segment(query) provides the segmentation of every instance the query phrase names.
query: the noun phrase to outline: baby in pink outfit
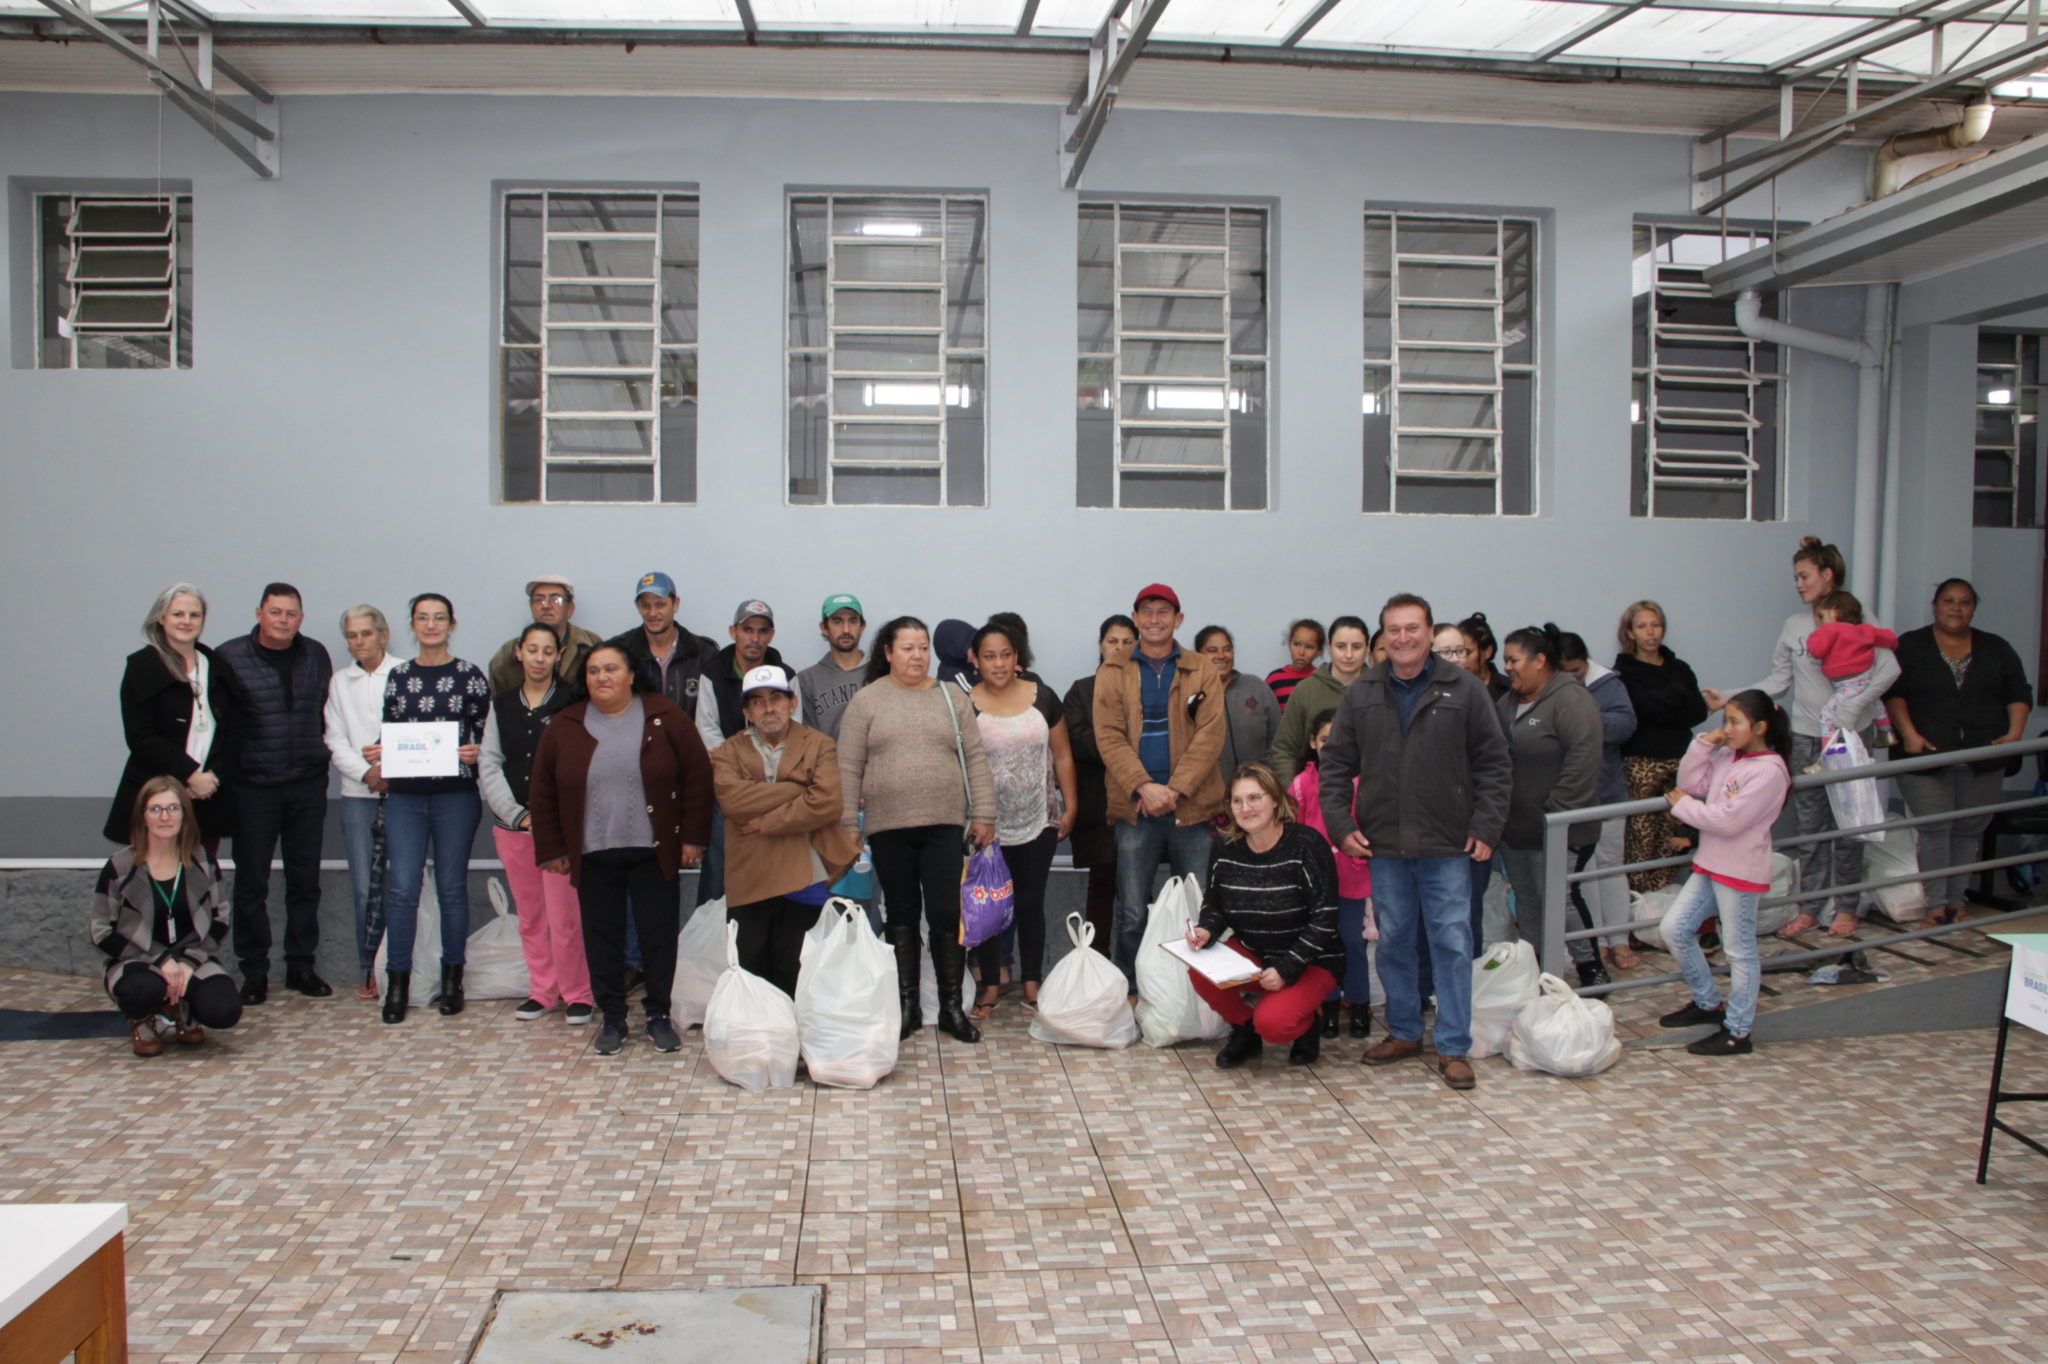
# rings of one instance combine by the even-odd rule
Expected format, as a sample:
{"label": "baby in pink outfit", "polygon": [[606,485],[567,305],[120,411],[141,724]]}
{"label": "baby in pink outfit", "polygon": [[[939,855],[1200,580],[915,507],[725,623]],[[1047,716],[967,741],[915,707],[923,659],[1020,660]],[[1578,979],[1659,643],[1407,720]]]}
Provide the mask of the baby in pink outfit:
{"label": "baby in pink outfit", "polygon": [[1833,685],[1832,695],[1820,710],[1823,752],[1839,731],[1837,717],[1843,707],[1858,700],[1870,687],[1877,649],[1894,650],[1898,641],[1894,631],[1864,624],[1861,603],[1849,592],[1836,591],[1819,598],[1813,606],[1817,627],[1806,640],[1807,650]]}

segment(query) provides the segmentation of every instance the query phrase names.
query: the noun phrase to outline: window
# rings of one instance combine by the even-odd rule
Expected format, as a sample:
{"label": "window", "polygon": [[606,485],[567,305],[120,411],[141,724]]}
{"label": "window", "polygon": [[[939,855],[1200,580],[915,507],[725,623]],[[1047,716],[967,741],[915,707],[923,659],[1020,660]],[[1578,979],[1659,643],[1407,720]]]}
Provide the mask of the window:
{"label": "window", "polygon": [[1268,504],[1269,209],[1252,207],[1083,202],[1079,219],[1078,506],[1262,511]]}
{"label": "window", "polygon": [[698,204],[695,194],[644,190],[515,190],[504,195],[504,277],[500,356],[502,496],[509,503],[689,503],[696,495]]}
{"label": "window", "polygon": [[1528,515],[1534,508],[1533,449],[1537,355],[1534,267],[1537,225],[1529,219],[1372,211],[1365,214],[1364,511],[1418,514]]}
{"label": "window", "polygon": [[791,504],[981,506],[986,502],[987,294],[987,201],[983,195],[851,195],[793,194],[789,202],[787,498]]}
{"label": "window", "polygon": [[[1707,267],[1768,243],[1770,238],[1752,228],[1638,223],[1635,229],[1631,511],[1634,516],[1769,521],[1779,517],[1781,399],[1778,348],[1742,335],[1735,326],[1733,298],[1713,298],[1703,280]],[[1764,313],[1776,317],[1777,295],[1765,295]]]}
{"label": "window", "polygon": [[36,244],[37,367],[55,369],[185,369],[192,365],[192,202],[190,194],[115,195],[48,193],[35,195]]}
{"label": "window", "polygon": [[1975,414],[1973,524],[1978,527],[2031,528],[2041,527],[2041,428],[2039,419],[2042,388],[2041,339],[2039,335],[1984,330],[1979,332]]}

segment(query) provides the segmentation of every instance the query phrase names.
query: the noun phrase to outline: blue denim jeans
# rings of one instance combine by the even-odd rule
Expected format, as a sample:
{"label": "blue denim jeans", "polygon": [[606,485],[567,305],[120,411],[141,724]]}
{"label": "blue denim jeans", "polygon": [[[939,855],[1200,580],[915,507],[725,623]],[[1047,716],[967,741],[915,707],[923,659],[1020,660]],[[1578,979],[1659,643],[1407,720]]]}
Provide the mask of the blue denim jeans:
{"label": "blue denim jeans", "polygon": [[1723,999],[1696,936],[1700,927],[1709,917],[1720,916],[1719,934],[1732,974],[1723,1027],[1734,1037],[1748,1036],[1753,1023],[1760,980],[1760,957],[1756,926],[1760,893],[1737,890],[1695,870],[1662,920],[1660,929],[1699,1008],[1720,1008]]}
{"label": "blue denim jeans", "polygon": [[406,972],[412,970],[413,949],[424,870],[430,848],[435,868],[442,943],[441,965],[463,966],[469,929],[468,865],[481,814],[481,799],[474,786],[464,790],[427,795],[391,793],[386,800],[386,831],[388,866],[386,882],[387,970]]}
{"label": "blue denim jeans", "polygon": [[1338,902],[1340,935],[1345,946],[1346,963],[1340,987],[1331,991],[1326,1003],[1344,1002],[1359,1005],[1370,1005],[1372,968],[1368,952],[1369,945],[1365,937],[1365,913],[1369,902],[1367,898],[1340,897]]}
{"label": "blue denim jeans", "polygon": [[355,932],[359,964],[358,979],[368,979],[373,972],[376,943],[365,943],[367,897],[374,844],[373,828],[380,801],[378,797],[340,797],[338,801],[340,822],[353,899]]}
{"label": "blue denim jeans", "polygon": [[1436,1000],[1435,1045],[1439,1056],[1466,1056],[1470,1047],[1472,938],[1470,929],[1471,859],[1462,856],[1423,858],[1375,857],[1372,865],[1375,913],[1380,933],[1377,956],[1381,981],[1387,997],[1386,1018],[1391,1037],[1418,1042],[1424,1030],[1418,985],[1419,943],[1428,942]]}
{"label": "blue denim jeans", "polygon": [[1117,851],[1117,895],[1113,960],[1135,987],[1135,962],[1145,927],[1155,872],[1162,858],[1168,861],[1173,876],[1192,875],[1206,888],[1214,836],[1207,822],[1177,827],[1175,815],[1139,816],[1114,826]]}

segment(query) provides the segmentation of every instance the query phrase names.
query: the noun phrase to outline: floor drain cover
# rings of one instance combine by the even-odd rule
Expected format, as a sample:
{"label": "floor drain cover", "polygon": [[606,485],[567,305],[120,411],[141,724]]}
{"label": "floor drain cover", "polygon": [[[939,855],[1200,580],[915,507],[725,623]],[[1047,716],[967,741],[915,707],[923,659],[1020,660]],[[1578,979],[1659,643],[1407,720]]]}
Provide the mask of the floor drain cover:
{"label": "floor drain cover", "polygon": [[821,1288],[814,1286],[696,1291],[575,1292],[504,1292],[472,1358],[475,1364],[612,1364],[616,1361],[660,1361],[677,1364],[744,1359],[750,1364],[810,1364],[818,1359]]}

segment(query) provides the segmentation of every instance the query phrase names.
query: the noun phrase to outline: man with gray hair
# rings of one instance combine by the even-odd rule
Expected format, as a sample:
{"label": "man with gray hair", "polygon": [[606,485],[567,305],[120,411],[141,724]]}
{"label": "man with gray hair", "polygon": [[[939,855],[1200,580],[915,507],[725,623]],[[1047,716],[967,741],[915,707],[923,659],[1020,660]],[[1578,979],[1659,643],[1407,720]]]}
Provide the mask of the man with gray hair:
{"label": "man with gray hair", "polygon": [[[573,695],[582,696],[584,661],[591,650],[604,642],[600,635],[571,623],[576,609],[574,585],[565,574],[549,574],[530,579],[525,588],[533,621],[553,628],[558,640],[557,677]],[[487,673],[492,696],[522,684],[523,672],[516,657],[517,635],[505,643],[492,658]]]}
{"label": "man with gray hair", "polygon": [[375,854],[377,817],[387,788],[379,766],[364,759],[363,748],[379,743],[386,681],[397,660],[388,653],[390,631],[384,614],[373,605],[361,604],[343,611],[340,624],[352,662],[332,676],[324,709],[324,735],[332,765],[340,777],[339,815],[353,896],[359,965],[357,998],[372,1001],[381,997],[374,977],[375,942],[367,940],[366,919],[369,889]]}

